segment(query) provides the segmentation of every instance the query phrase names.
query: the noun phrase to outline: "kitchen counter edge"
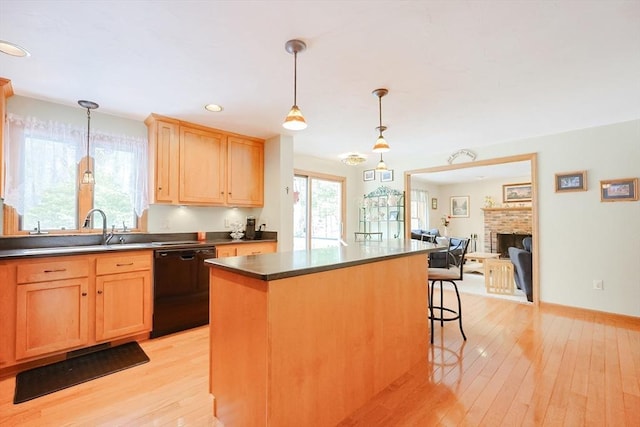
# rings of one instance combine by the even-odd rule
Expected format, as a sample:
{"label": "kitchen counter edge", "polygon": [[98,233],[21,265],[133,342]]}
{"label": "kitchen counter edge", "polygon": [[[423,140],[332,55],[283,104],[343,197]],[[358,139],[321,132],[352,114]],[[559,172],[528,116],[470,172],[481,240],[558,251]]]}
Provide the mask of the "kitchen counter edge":
{"label": "kitchen counter edge", "polygon": [[[409,242],[400,241],[376,242],[367,241],[351,243],[346,246],[287,252],[283,252],[212,259],[204,260],[211,267],[220,269],[265,281],[269,281],[332,270],[381,261],[382,260],[427,253],[444,249],[445,247],[430,243],[413,240]],[[427,262],[425,258],[425,268],[427,268]]]}

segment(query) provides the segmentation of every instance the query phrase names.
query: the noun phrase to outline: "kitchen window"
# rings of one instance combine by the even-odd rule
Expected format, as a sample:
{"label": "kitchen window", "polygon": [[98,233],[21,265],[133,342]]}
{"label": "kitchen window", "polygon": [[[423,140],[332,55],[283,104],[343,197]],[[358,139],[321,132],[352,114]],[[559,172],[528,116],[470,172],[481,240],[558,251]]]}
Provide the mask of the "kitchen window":
{"label": "kitchen window", "polygon": [[[91,129],[90,154],[91,168],[95,177],[95,184],[81,184],[80,179],[86,167],[86,130],[62,123],[37,119],[32,117],[24,118],[9,114],[7,118],[7,141],[4,148],[6,179],[4,193],[5,235],[27,233],[37,229],[53,233],[81,232],[85,215],[92,208],[100,208],[106,213],[109,227],[134,230],[140,228],[139,223],[144,211],[148,206],[147,192],[147,142],[144,138],[110,134]],[[102,221],[94,221],[95,227],[101,227]]]}

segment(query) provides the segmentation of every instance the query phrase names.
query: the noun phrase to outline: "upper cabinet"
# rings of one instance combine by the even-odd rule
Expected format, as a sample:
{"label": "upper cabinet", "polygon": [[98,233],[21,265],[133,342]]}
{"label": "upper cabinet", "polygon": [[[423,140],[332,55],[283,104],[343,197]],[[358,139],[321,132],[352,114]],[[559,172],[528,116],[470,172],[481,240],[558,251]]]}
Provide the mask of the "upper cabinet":
{"label": "upper cabinet", "polygon": [[228,136],[227,143],[227,203],[236,206],[263,206],[264,202],[264,147],[263,143],[248,139],[235,136]]}
{"label": "upper cabinet", "polygon": [[152,203],[185,205],[262,207],[264,202],[264,141],[256,138],[248,137],[152,114],[145,122],[149,131],[150,186]]}

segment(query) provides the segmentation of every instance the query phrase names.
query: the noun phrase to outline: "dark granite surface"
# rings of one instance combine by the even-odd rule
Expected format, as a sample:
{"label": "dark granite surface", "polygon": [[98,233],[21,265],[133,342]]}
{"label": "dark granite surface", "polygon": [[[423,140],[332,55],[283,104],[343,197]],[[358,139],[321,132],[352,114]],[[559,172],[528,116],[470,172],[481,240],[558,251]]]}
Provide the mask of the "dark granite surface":
{"label": "dark granite surface", "polygon": [[[74,235],[46,235],[11,237],[0,238],[0,260],[5,259],[86,254],[147,249],[181,249],[217,246],[228,244],[260,242],[265,241],[277,241],[277,233],[264,231],[261,239],[253,240],[232,240],[229,236],[229,232],[207,232],[205,241],[197,241],[197,233],[165,233],[161,234],[145,233],[117,233],[109,245],[100,245],[102,234]],[[124,239],[124,244],[118,242],[121,235]]]}
{"label": "dark granite surface", "polygon": [[410,239],[406,240],[395,239],[386,241],[375,241],[349,242],[347,246],[324,248],[307,251],[298,251],[274,253],[205,260],[211,267],[218,268],[263,280],[273,280],[325,271],[399,257],[429,252],[444,248],[435,244]]}

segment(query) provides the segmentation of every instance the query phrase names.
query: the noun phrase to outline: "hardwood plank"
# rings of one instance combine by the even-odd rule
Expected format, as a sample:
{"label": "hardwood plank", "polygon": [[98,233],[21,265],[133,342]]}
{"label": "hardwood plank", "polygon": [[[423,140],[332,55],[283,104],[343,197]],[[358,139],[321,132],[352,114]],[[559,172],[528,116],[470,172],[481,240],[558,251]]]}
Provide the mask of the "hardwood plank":
{"label": "hardwood plank", "polygon": [[[362,426],[494,425],[517,426],[562,425],[604,425],[637,426],[640,415],[640,319],[625,319],[584,311],[543,306],[539,308],[507,301],[463,294],[464,328],[469,340],[464,342],[456,325],[451,323],[436,327],[435,344],[429,350],[429,357],[417,364],[363,406],[338,424],[343,427]],[[150,363],[17,405],[12,405],[15,377],[0,379],[0,426],[114,426],[158,426],[163,425],[222,426],[212,416],[212,398],[208,391],[208,326],[141,343],[151,359]],[[331,412],[333,403],[329,395],[322,403]]]}

